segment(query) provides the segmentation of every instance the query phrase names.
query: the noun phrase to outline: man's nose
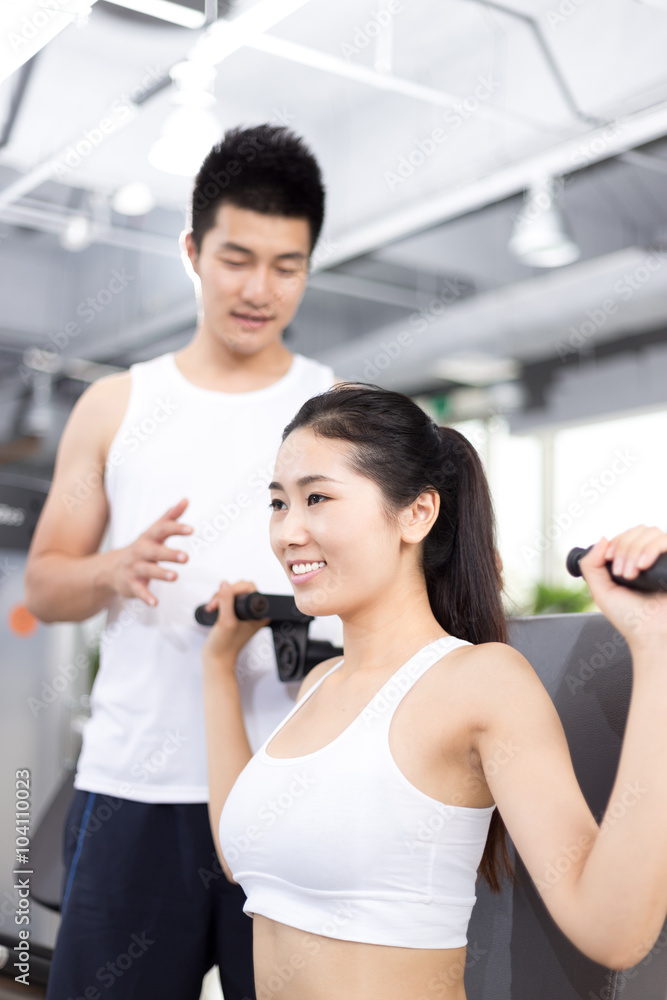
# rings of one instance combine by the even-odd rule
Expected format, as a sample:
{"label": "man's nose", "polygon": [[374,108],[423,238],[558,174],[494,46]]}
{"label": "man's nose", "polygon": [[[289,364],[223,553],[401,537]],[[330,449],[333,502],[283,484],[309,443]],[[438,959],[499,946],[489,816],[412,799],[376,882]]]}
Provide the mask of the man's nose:
{"label": "man's nose", "polygon": [[249,273],[243,289],[243,296],[246,301],[257,308],[263,308],[268,304],[271,298],[270,276],[266,267],[254,267]]}

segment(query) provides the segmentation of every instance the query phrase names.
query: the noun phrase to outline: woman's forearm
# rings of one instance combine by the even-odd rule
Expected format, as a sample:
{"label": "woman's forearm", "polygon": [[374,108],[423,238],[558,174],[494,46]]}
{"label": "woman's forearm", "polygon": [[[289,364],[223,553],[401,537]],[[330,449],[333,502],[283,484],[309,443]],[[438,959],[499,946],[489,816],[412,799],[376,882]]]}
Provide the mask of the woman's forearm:
{"label": "woman's forearm", "polygon": [[667,716],[667,648],[657,645],[636,649],[633,654],[634,674],[632,697],[616,779],[598,834],[579,876],[577,891],[584,912],[588,912],[591,941],[599,940],[612,951],[607,963],[619,968],[636,964],[648,953],[663,925],[667,911]]}

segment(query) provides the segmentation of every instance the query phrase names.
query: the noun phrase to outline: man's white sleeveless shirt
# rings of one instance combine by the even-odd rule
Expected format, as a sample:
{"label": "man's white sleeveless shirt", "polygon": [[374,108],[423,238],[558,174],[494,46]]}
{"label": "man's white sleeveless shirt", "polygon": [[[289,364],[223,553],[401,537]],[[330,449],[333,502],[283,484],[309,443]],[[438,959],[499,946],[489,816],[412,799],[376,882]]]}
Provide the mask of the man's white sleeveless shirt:
{"label": "man's white sleeveless shirt", "polygon": [[[269,546],[269,484],[283,429],[307,399],[331,387],[334,376],[330,368],[296,354],[287,374],[268,388],[235,394],[197,388],[181,374],[172,354],[132,366],[128,409],[109,449],[104,481],[110,508],[108,547],[126,547],[182,497],[190,500],[182,521],[194,527],[192,535],[172,536],[165,544],[188,552],[189,562],[161,564],[179,573],[177,582],[151,581],[151,589],[160,603],[152,609],[137,599],[114,599],[101,643],[100,669],[92,692],[92,717],[86,726],[75,785],[79,789],[147,802],[205,802],[208,798],[201,655],[207,630],[194,621],[194,608],[210,599],[222,580],[252,579],[261,592],[291,594],[289,582]],[[241,652],[237,665],[245,722],[253,752],[292,708],[298,684],[283,684],[278,678],[270,629],[261,629]],[[317,638],[341,639],[337,617],[313,622],[310,633]]]}

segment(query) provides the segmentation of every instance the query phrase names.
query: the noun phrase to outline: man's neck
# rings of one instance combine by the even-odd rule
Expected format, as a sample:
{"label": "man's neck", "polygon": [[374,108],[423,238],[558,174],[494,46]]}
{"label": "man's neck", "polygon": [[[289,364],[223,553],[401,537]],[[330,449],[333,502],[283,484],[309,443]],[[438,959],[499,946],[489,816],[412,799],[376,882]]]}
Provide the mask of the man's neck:
{"label": "man's neck", "polygon": [[185,378],[195,385],[207,389],[233,393],[249,392],[269,386],[283,377],[291,367],[293,356],[280,339],[255,354],[243,354],[234,352],[211,336],[201,325],[191,342],[175,355],[176,364]]}

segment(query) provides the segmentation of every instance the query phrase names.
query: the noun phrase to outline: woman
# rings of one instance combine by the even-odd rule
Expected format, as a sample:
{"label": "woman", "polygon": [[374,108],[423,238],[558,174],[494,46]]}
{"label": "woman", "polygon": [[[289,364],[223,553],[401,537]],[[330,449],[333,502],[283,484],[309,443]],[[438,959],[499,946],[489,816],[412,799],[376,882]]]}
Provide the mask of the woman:
{"label": "woman", "polygon": [[[338,614],[343,622],[345,659],[322,663],[305,678],[293,710],[253,758],[243,726],[234,668],[237,652],[262,623],[238,622],[233,613],[233,596],[256,589],[249,581],[223,585],[207,607],[220,611],[203,652],[213,827],[227,874],[242,884],[253,919],[257,1000],[280,994],[294,1000],[406,1000],[431,995],[462,1000],[466,929],[473,903],[476,869],[496,888],[505,870],[503,822],[555,921],[583,952],[604,965],[622,969],[638,962],[656,941],[667,912],[667,737],[663,719],[667,714],[667,597],[660,597],[647,617],[644,597],[612,583],[604,561],[630,579],[667,549],[667,535],[643,526],[597,543],[581,564],[594,599],[632,647],[634,669],[632,704],[610,809],[631,787],[642,791],[620,821],[598,828],[578,786],[556,710],[529,663],[506,643],[490,498],[480,461],[465,437],[436,425],[406,396],[363,386],[343,385],[306,402],[285,432],[271,487],[271,545],[294,587],[297,605],[305,614]],[[545,876],[563,855],[579,858],[555,884]]]}

